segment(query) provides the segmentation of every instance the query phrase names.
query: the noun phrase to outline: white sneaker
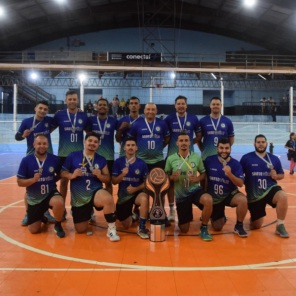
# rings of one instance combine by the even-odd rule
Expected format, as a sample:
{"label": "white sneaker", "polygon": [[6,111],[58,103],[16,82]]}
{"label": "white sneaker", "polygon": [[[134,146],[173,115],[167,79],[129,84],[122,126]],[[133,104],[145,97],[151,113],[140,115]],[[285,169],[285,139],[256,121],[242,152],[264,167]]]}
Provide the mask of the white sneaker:
{"label": "white sneaker", "polygon": [[138,235],[143,239],[149,239],[149,233],[148,229],[144,228],[146,229],[140,229],[140,227],[138,227],[137,232]]}
{"label": "white sneaker", "polygon": [[120,239],[120,238],[117,233],[116,231],[116,227],[109,227],[107,231],[107,237],[109,237],[110,241],[119,241]]}
{"label": "white sneaker", "polygon": [[168,220],[171,221],[175,221],[175,211],[176,210],[172,209],[171,208],[170,213],[168,217]]}

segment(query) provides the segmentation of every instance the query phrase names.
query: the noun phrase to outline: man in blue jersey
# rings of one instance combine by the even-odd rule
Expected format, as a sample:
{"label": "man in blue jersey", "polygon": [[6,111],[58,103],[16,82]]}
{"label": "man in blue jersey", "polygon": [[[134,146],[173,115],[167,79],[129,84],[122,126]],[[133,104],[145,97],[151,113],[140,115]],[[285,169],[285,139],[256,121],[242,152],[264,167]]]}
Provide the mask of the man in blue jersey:
{"label": "man in blue jersey", "polygon": [[42,134],[46,136],[48,140],[48,152],[53,154],[52,144],[50,134],[51,133],[52,117],[47,116],[49,108],[47,101],[38,101],[34,109],[36,114],[32,117],[27,118],[23,120],[15,136],[15,140],[20,141],[26,139],[27,143],[27,155],[34,153],[34,139],[37,135]]}
{"label": "man in blue jersey", "polygon": [[110,182],[110,176],[105,158],[96,153],[100,142],[100,138],[98,134],[94,132],[88,132],[85,137],[84,144],[85,148],[83,150],[70,153],[66,159],[62,168],[62,176],[70,180],[71,202],[71,208],[75,229],[79,233],[85,233],[88,229],[88,222],[91,218],[94,207],[97,211],[103,210],[105,218],[108,224],[107,237],[109,237],[110,241],[119,241],[120,237],[117,235],[115,223],[116,222],[115,207],[114,201],[112,196],[108,191],[103,188],[103,183],[107,183]]}
{"label": "man in blue jersey", "polygon": [[205,169],[201,157],[197,154],[190,151],[190,138],[187,132],[181,132],[178,136],[177,142],[178,152],[171,155],[167,158],[165,169],[166,173],[168,173],[170,180],[174,181],[174,186],[178,219],[178,225],[182,233],[187,233],[191,222],[193,218],[192,208],[192,204],[196,205],[202,212],[202,224],[200,228],[200,236],[205,241],[211,241],[212,237],[208,232],[207,225],[212,212],[212,197],[207,193],[205,193],[199,184],[205,177]]}
{"label": "man in blue jersey", "polygon": [[168,144],[170,138],[169,131],[167,125],[164,120],[156,117],[157,113],[157,106],[153,103],[146,103],[144,110],[145,118],[140,117],[132,126],[129,133],[132,137],[136,138],[138,149],[137,156],[146,162],[149,171],[156,167],[164,168],[165,163],[163,156],[163,151],[164,147]]}
{"label": "man in blue jersey", "polygon": [[[167,157],[179,151],[176,143],[178,136],[180,132],[187,132],[190,138],[191,145],[190,146],[190,151],[194,152],[194,149],[193,145],[198,137],[200,132],[200,125],[197,116],[187,113],[187,99],[184,95],[179,95],[175,100],[175,105],[176,113],[171,114],[166,117],[165,120],[169,129],[170,135],[170,140],[168,146],[168,150]],[[170,187],[168,193],[168,197],[170,209],[170,214],[168,217],[169,220],[174,221],[175,220],[174,201],[174,182],[170,181]]]}
{"label": "man in blue jersey", "polygon": [[140,117],[139,113],[140,107],[140,101],[138,97],[132,96],[129,100],[128,108],[130,112],[129,113],[129,114],[121,118],[118,122],[118,128],[115,136],[116,140],[116,141],[120,143],[120,156],[124,156],[125,155],[124,146],[125,141],[128,137],[128,134],[131,127],[139,118]]}
{"label": "man in blue jersey", "polygon": [[60,172],[60,166],[58,157],[47,152],[48,148],[48,140],[46,135],[39,134],[35,137],[33,145],[34,149],[34,153],[28,155],[22,159],[17,176],[17,182],[19,187],[26,187],[26,191],[28,206],[27,214],[28,216],[28,229],[33,234],[40,233],[42,229],[42,222],[46,224],[47,220],[44,216],[44,213],[50,208],[52,209],[55,219],[55,223],[54,230],[59,238],[63,238],[65,233],[61,225],[61,222],[65,208],[64,200],[56,188],[56,182],[58,175]]}
{"label": "man in blue jersey", "polygon": [[242,187],[244,184],[244,178],[242,168],[239,162],[230,156],[231,150],[230,140],[226,138],[218,139],[217,150],[218,155],[208,156],[204,162],[207,178],[207,192],[213,197],[213,208],[211,217],[212,227],[217,231],[221,231],[226,221],[225,216],[225,206],[236,208],[237,221],[234,228],[234,233],[241,237],[247,237],[248,235],[243,226],[243,222],[248,211],[247,200],[246,196],[238,190],[238,187]]}
{"label": "man in blue jersey", "polygon": [[[63,110],[57,111],[54,117],[52,128],[53,130],[58,127],[59,129],[59,136],[58,155],[60,160],[62,166],[66,158],[71,152],[81,150],[83,149],[83,141],[84,131],[87,127],[87,114],[80,110],[78,108],[79,101],[77,92],[74,90],[69,90],[66,94],[65,103],[66,101],[67,108]],[[68,185],[68,181],[65,177],[60,180],[60,191],[65,200],[66,198]],[[65,214],[66,217],[66,211]]]}
{"label": "man in blue jersey", "polygon": [[210,115],[208,115],[200,119],[201,131],[200,137],[197,139],[197,143],[201,152],[202,158],[204,160],[209,156],[218,154],[216,147],[219,139],[224,138],[228,138],[232,146],[234,142],[234,130],[233,125],[230,119],[225,116],[221,114],[222,105],[220,97],[213,97],[210,102],[210,107],[211,111]]}
{"label": "man in blue jersey", "polygon": [[[164,147],[168,144],[170,138],[168,129],[167,125],[165,121],[161,119],[156,117],[157,113],[157,106],[153,103],[146,103],[144,110],[144,118],[140,117],[130,128],[129,135],[136,138],[138,149],[137,156],[146,162],[149,172],[154,168],[157,167],[164,169],[165,163],[163,155],[163,151]],[[170,223],[166,217],[166,226],[170,226]],[[137,209],[134,211],[137,212]]]}
{"label": "man in blue jersey", "polygon": [[138,149],[134,138],[127,138],[124,147],[126,155],[117,159],[114,164],[112,174],[112,184],[119,184],[118,193],[118,200],[116,206],[116,210],[117,218],[121,221],[124,228],[128,229],[132,223],[132,209],[134,204],[139,206],[139,226],[136,233],[143,239],[148,239],[149,237],[148,231],[146,228],[146,224],[149,208],[149,197],[144,191],[144,182],[148,172],[147,164],[141,159],[136,157],[136,153]]}
{"label": "man in blue jersey", "polygon": [[240,162],[242,166],[245,177],[245,185],[248,201],[248,206],[251,216],[250,225],[251,229],[257,229],[261,227],[266,213],[265,208],[268,203],[272,208],[276,208],[277,218],[276,234],[283,238],[288,238],[289,235],[285,228],[284,223],[288,208],[288,202],[287,195],[277,183],[277,181],[284,179],[284,172],[280,161],[278,157],[265,151],[268,145],[266,137],[261,134],[256,136],[254,141],[255,151],[243,155]]}
{"label": "man in blue jersey", "polygon": [[[52,117],[47,116],[49,110],[47,101],[38,101],[34,109],[36,114],[32,117],[27,118],[23,120],[15,136],[16,141],[21,141],[26,139],[27,143],[27,155],[34,153],[34,139],[37,135],[42,134],[46,136],[48,140],[48,152],[53,153],[51,138],[50,133],[51,131]],[[45,214],[49,222],[53,223],[55,222],[54,218],[50,214],[48,210]],[[24,226],[28,225],[28,219],[26,214],[21,223]],[[27,210],[27,200],[25,194],[24,201]]]}
{"label": "man in blue jersey", "polygon": [[[97,152],[107,160],[107,164],[109,172],[111,173],[114,162],[114,135],[117,128],[118,120],[112,116],[108,116],[109,108],[109,104],[107,99],[102,98],[97,101],[97,107],[98,115],[90,117],[88,123],[88,130],[99,134],[100,138],[100,146]],[[113,194],[112,184],[110,182],[105,184],[106,188],[111,195]]]}

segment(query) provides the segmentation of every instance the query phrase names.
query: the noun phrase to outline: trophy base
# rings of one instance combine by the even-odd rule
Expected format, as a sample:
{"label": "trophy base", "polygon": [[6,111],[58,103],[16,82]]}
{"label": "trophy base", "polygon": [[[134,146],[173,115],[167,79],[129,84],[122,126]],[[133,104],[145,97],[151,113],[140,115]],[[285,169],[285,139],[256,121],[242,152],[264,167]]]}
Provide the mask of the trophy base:
{"label": "trophy base", "polygon": [[150,224],[150,241],[155,242],[161,242],[166,240],[165,229],[165,224]]}

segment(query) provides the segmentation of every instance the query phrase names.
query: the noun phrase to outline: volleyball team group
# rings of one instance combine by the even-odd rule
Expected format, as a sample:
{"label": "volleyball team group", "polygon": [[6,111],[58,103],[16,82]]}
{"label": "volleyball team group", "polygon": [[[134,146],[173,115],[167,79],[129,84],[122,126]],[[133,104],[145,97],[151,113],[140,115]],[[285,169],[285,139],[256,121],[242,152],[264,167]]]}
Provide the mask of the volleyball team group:
{"label": "volleyball team group", "polygon": [[[200,119],[196,116],[187,112],[187,98],[179,95],[175,100],[176,112],[167,116],[163,119],[157,117],[157,106],[153,103],[147,103],[144,108],[144,115],[140,115],[140,101],[136,96],[129,99],[129,114],[118,120],[109,114],[109,103],[107,99],[99,98],[97,105],[98,114],[90,117],[79,108],[78,94],[74,91],[67,91],[65,102],[68,108],[56,112],[53,117],[48,116],[49,107],[47,101],[39,101],[35,108],[35,115],[23,120],[15,136],[18,141],[27,140],[27,155],[21,161],[17,175],[18,186],[26,188],[25,198],[26,212],[22,223],[33,234],[42,232],[44,224],[51,222],[58,237],[62,238],[66,236],[62,223],[66,218],[65,202],[70,180],[70,192],[71,212],[76,232],[91,234],[96,211],[102,211],[107,224],[107,237],[112,241],[120,241],[116,226],[119,222],[125,230],[137,223],[137,234],[143,239],[150,239],[147,224],[150,207],[148,194],[145,188],[145,180],[152,168],[162,168],[169,175],[170,185],[167,196],[169,206],[164,223],[168,228],[173,220],[177,224],[181,233],[188,233],[193,216],[193,204],[201,210],[199,237],[205,241],[211,241],[210,224],[214,231],[221,231],[226,222],[225,207],[236,208],[236,222],[233,228],[234,234],[244,238],[249,234],[244,228],[244,221],[248,211],[250,212],[250,229],[259,229],[263,224],[267,204],[276,210],[277,217],[275,234],[282,238],[290,237],[284,225],[288,207],[287,195],[276,182],[284,178],[284,172],[279,158],[267,151],[268,143],[266,137],[261,134],[254,136],[254,151],[244,154],[239,162],[231,156],[231,149],[235,138],[233,125],[230,119],[221,114],[222,103],[219,97],[213,97],[210,102],[210,114]],[[51,132],[58,128],[59,132],[58,157],[52,153]],[[115,159],[115,139],[120,145],[119,157]],[[118,185],[116,203],[113,196],[113,185]],[[193,152],[196,144],[201,153]],[[167,145],[167,156],[164,160],[164,149]],[[238,189],[245,186],[246,195]],[[61,184],[58,190],[57,181]]]}

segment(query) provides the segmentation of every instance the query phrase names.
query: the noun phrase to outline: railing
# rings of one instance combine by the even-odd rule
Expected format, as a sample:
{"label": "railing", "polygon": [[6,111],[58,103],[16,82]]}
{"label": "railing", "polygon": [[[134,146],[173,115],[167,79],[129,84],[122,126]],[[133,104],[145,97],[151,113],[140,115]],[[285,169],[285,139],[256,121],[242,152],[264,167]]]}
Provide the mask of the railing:
{"label": "railing", "polygon": [[[176,54],[174,58],[175,67],[187,67],[210,68],[208,67],[219,68],[230,67],[247,69],[262,68],[267,68],[271,69],[280,68],[291,68],[295,69],[296,63],[296,55],[279,55],[260,53],[247,53],[225,52],[224,53],[210,54],[180,53]],[[25,64],[30,63],[61,64],[74,64],[112,65],[118,65],[122,66],[127,65],[161,65],[165,67],[166,63],[166,56],[162,54],[162,62],[144,61],[107,61],[107,52],[101,52],[63,51],[24,51],[22,52],[0,52],[0,63],[21,63]],[[168,67],[172,66],[171,62]]]}

